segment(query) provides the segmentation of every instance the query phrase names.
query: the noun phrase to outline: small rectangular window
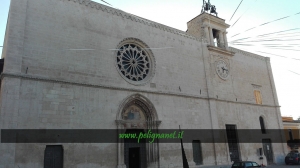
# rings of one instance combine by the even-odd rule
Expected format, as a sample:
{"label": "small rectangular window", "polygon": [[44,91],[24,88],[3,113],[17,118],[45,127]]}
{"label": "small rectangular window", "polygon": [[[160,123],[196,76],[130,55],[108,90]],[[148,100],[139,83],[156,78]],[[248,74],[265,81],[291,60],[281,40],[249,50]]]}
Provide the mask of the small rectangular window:
{"label": "small rectangular window", "polygon": [[63,168],[63,149],[62,145],[47,145],[45,150],[44,159],[44,168]]}
{"label": "small rectangular window", "polygon": [[260,91],[256,90],[254,90],[254,94],[256,101],[257,104],[262,104],[262,99]]}

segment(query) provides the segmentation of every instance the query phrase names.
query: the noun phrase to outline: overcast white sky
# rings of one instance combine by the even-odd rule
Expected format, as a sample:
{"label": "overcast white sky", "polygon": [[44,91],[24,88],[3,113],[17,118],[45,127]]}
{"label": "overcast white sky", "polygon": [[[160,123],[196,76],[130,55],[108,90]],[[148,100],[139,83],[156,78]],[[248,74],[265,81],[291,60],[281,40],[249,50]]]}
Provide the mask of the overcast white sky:
{"label": "overcast white sky", "polygon": [[[264,56],[271,57],[271,64],[275,81],[276,88],[282,115],[287,116],[291,116],[297,119],[300,115],[299,105],[300,85],[300,14],[296,14],[300,12],[300,0],[294,0],[285,1],[281,0],[243,0],[239,8],[232,19],[230,19],[241,0],[211,0],[210,3],[216,6],[219,17],[225,19],[228,24],[233,25],[236,20],[241,16],[239,20],[234,26],[229,28],[227,36],[229,42],[240,38],[253,37],[247,40],[252,41],[241,44],[228,44],[231,46]],[[202,0],[124,0],[104,0],[112,5],[111,7],[117,8],[129,13],[184,31],[187,29],[186,23],[193,18],[201,13]],[[9,4],[10,0],[1,0],[0,9],[0,46],[3,46]],[[258,35],[275,32],[289,30],[291,31],[282,32],[283,35],[274,34],[268,38],[257,37]],[[259,26],[264,23],[275,20],[283,17],[283,19],[265,25]],[[95,1],[104,4],[101,0],[93,0]],[[255,27],[255,28],[246,32],[245,30]],[[239,32],[239,36],[231,37]],[[266,41],[262,42],[262,40],[271,40],[275,41]],[[276,54],[275,55],[265,54],[266,53]],[[2,48],[0,48],[0,53],[2,53]],[[292,59],[293,57],[299,60]],[[278,46],[272,48],[272,46]],[[285,56],[285,58],[279,56]]]}

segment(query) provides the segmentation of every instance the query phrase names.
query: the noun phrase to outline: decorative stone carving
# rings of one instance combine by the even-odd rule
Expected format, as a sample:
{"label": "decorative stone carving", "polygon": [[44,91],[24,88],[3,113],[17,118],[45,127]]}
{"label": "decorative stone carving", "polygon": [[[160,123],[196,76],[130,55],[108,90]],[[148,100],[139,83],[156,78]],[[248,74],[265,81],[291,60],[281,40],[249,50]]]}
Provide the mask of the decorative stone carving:
{"label": "decorative stone carving", "polygon": [[122,116],[123,119],[126,120],[136,120],[145,121],[146,119],[145,120],[145,116],[144,114],[140,108],[134,105],[133,105],[130,107],[125,111],[124,112]]}
{"label": "decorative stone carving", "polygon": [[[134,95],[130,96],[123,101],[120,106],[119,109],[116,120],[116,123],[125,126],[123,127],[118,127],[119,131],[117,132],[133,131],[134,129],[143,130],[156,130],[161,123],[158,119],[158,117],[155,109],[151,102],[145,97],[139,94]],[[149,143],[145,144],[147,165],[152,165],[155,167],[157,167],[159,159],[158,146],[159,145],[156,141],[153,143]],[[128,144],[124,143],[118,143],[118,168],[128,163],[128,148]],[[123,139],[118,139],[119,142],[125,142],[121,140]],[[135,145],[134,143],[130,145]]]}
{"label": "decorative stone carving", "polygon": [[137,85],[145,84],[154,76],[155,68],[155,60],[153,55],[151,51],[147,45],[140,40],[133,38],[126,38],[128,39],[124,39],[118,46],[118,49],[116,53],[117,56],[116,61],[116,67],[120,75],[128,82],[132,84]]}

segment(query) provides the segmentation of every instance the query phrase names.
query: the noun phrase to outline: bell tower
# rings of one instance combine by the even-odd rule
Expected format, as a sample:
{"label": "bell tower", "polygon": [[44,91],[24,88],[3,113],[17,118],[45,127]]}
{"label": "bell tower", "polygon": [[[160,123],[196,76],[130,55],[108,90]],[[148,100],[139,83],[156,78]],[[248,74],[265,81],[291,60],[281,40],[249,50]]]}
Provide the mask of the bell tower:
{"label": "bell tower", "polygon": [[[228,46],[226,34],[227,34],[226,29],[231,26],[227,24],[226,24],[224,19],[217,17],[216,7],[215,6],[210,4],[209,0],[206,2],[203,0],[203,6],[201,14],[197,16],[188,22],[187,25],[188,28],[187,33],[198,38],[204,39],[208,44],[210,46],[217,47],[224,50],[228,50]],[[210,9],[210,14],[205,11],[209,11]],[[216,16],[212,15],[213,12]]]}

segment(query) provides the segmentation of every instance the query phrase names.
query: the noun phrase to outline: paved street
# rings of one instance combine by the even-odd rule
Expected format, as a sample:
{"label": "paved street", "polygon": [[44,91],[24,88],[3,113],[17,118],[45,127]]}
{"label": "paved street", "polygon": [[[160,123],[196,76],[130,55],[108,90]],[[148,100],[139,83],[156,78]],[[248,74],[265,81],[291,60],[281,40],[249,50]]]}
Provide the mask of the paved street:
{"label": "paved street", "polygon": [[270,165],[265,168],[300,168],[300,165]]}
{"label": "paved street", "polygon": [[[270,165],[266,167],[264,168],[300,168],[300,165]],[[204,166],[200,168],[231,168],[231,165],[224,165],[220,166],[221,165],[217,166]]]}

